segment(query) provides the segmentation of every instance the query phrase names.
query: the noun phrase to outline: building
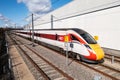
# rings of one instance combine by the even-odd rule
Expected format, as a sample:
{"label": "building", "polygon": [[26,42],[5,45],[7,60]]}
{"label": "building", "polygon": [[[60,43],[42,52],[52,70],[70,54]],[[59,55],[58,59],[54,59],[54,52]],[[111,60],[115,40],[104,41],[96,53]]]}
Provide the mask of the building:
{"label": "building", "polygon": [[51,15],[53,15],[53,28],[79,28],[83,29],[88,32],[92,35],[97,35],[99,36],[99,40],[98,41],[102,47],[105,47],[120,50],[120,44],[119,46],[120,36],[119,38],[120,30],[120,0],[73,0],[73,1],[62,7],[40,18],[35,21],[34,22],[35,29],[46,29],[51,28]]}

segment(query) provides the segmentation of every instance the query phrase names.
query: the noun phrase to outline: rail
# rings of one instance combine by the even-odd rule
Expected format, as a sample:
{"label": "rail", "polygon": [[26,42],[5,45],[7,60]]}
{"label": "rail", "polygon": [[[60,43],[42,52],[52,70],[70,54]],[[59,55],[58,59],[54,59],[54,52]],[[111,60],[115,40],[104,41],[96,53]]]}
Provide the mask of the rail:
{"label": "rail", "polygon": [[[43,76],[45,79],[46,80],[53,80],[43,71],[33,59],[24,51],[24,49],[19,46],[15,39],[11,38],[19,48],[25,55],[34,66]],[[75,80],[67,74],[65,73],[61,70],[48,61],[37,53],[36,51],[25,45],[24,46],[35,54],[41,59],[51,66],[58,72],[62,75],[69,80]],[[17,42],[18,40],[20,44],[24,44],[20,41],[18,39]]]}

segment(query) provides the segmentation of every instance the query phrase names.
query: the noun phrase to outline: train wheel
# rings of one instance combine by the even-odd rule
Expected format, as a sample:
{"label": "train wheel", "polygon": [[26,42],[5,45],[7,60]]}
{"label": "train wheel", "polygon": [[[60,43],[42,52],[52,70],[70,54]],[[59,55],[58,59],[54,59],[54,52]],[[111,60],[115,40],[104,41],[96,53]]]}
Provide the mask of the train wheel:
{"label": "train wheel", "polygon": [[76,55],[77,57],[76,53],[70,52],[69,53],[69,57],[75,59],[76,59]]}
{"label": "train wheel", "polygon": [[68,57],[71,58],[72,58],[72,52],[68,52]]}
{"label": "train wheel", "polygon": [[77,59],[81,61],[82,61],[81,56],[80,54],[77,54]]}

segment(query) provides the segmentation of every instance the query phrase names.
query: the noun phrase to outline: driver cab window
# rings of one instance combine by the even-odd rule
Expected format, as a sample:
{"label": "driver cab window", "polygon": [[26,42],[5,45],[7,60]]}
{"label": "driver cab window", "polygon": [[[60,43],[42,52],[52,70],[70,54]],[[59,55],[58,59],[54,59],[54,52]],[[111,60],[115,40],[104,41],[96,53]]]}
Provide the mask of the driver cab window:
{"label": "driver cab window", "polygon": [[71,39],[74,40],[79,41],[74,35],[71,35]]}

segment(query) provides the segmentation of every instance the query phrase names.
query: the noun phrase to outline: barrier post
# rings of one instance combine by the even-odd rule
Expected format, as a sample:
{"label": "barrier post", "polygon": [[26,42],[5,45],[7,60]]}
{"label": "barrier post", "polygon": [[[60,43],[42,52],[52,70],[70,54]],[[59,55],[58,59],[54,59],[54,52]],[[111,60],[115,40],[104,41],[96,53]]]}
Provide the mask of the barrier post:
{"label": "barrier post", "polygon": [[114,61],[114,56],[112,54],[112,58],[111,62],[113,65]]}
{"label": "barrier post", "polygon": [[66,47],[66,66],[68,66],[68,43],[69,39],[68,41],[68,35],[66,35],[65,37],[64,35],[64,40]]}

